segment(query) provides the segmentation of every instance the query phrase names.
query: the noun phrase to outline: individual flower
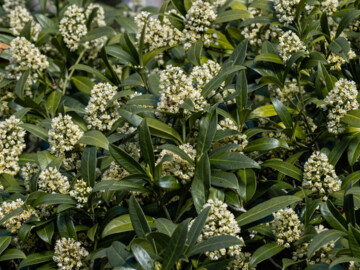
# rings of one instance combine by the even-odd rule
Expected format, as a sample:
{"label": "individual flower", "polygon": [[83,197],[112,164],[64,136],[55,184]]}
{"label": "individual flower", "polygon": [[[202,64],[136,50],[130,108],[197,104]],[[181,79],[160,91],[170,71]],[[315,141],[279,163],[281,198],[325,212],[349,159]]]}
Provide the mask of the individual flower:
{"label": "individual flower", "polygon": [[120,108],[120,102],[117,100],[112,100],[117,92],[117,87],[113,86],[108,83],[97,83],[91,91],[91,95],[90,100],[85,110],[86,114],[85,119],[88,124],[88,128],[96,127],[100,130],[110,130],[115,122],[119,119],[120,116],[118,111]]}
{"label": "individual flower", "polygon": [[[211,207],[206,222],[198,239],[198,243],[214,237],[221,235],[229,235],[234,236],[241,240],[243,239],[238,236],[240,229],[236,220],[233,214],[227,208],[227,204],[219,200],[215,200],[209,199],[206,204],[204,204],[203,208]],[[236,258],[237,256],[241,256],[241,245],[236,245],[218,250],[210,251],[205,252],[205,255],[209,257],[210,260],[218,260],[223,257],[228,255],[231,258]],[[190,227],[192,224],[190,222]]]}
{"label": "individual flower", "polygon": [[53,154],[57,156],[62,156],[66,152],[73,150],[75,146],[84,133],[79,127],[79,126],[73,123],[72,116],[59,114],[57,117],[52,118],[51,124],[51,128],[48,133],[49,137],[50,151]]}
{"label": "individual flower", "polygon": [[79,270],[85,265],[84,258],[89,254],[87,250],[82,246],[82,243],[71,238],[62,238],[57,240],[55,245],[54,252],[53,260],[57,263],[58,269],[69,270]]}
{"label": "individual flower", "polygon": [[293,22],[295,18],[295,15],[297,6],[300,2],[300,0],[274,0],[274,8],[276,13],[276,17],[278,18],[280,22],[282,22],[286,24],[289,24]]}
{"label": "individual flower", "polygon": [[70,189],[70,184],[67,177],[61,174],[56,168],[50,167],[41,172],[39,176],[38,182],[38,186],[39,190],[46,192],[55,194],[56,193],[64,194],[68,194]]}
{"label": "individual flower", "polygon": [[342,118],[346,115],[349,110],[355,110],[359,108],[359,104],[356,98],[357,98],[358,92],[356,88],[356,84],[354,81],[350,81],[342,78],[335,83],[334,87],[328,94],[324,100],[325,105],[321,107],[329,112],[328,113],[327,117],[328,119],[327,125],[329,133],[338,134],[342,133],[345,129],[344,125],[340,122]]}
{"label": "individual flower", "polygon": [[289,248],[290,244],[300,239],[301,234],[302,230],[302,225],[298,216],[295,211],[291,208],[286,208],[280,210],[273,214],[274,220],[270,224],[277,243],[279,245]]}
{"label": "individual flower", "polygon": [[[14,216],[5,221],[2,225],[4,227],[11,233],[14,234],[18,232],[18,231],[21,227],[32,215],[36,215],[36,214],[35,210],[31,209],[27,209],[22,211]],[[15,201],[9,201],[11,202],[6,201],[1,204],[0,211],[0,220],[4,219],[3,218],[17,209],[23,207],[25,202],[20,199],[16,199]]]}
{"label": "individual flower", "polygon": [[31,23],[31,34],[32,40],[36,41],[41,30],[41,28],[40,24],[36,23],[34,19],[26,8],[21,6],[16,6],[15,8],[11,10],[8,16],[10,20],[10,28],[13,33],[15,36],[19,36],[25,25],[30,21]]}
{"label": "individual flower", "polygon": [[61,21],[60,20],[59,30],[62,36],[67,47],[72,51],[77,50],[80,44],[80,40],[87,34],[86,18],[83,7],[79,7],[75,4],[68,6]]}
{"label": "individual flower", "polygon": [[279,41],[279,47],[278,49],[281,57],[284,62],[287,62],[295,52],[302,51],[308,52],[307,51],[306,47],[297,35],[293,32],[289,30],[281,35],[280,34]]}
{"label": "individual flower", "polygon": [[9,63],[6,67],[8,79],[14,79],[19,80],[24,71],[30,70],[30,74],[27,82],[30,84],[34,83],[38,77],[38,72],[44,71],[49,65],[45,55],[41,54],[40,50],[33,44],[24,37],[17,37],[11,41],[10,46],[10,56]]}
{"label": "individual flower", "polygon": [[16,175],[20,169],[18,164],[19,156],[23,151],[26,147],[24,137],[26,133],[24,129],[20,127],[20,120],[15,117],[16,116],[12,116],[6,120],[0,122],[0,174],[4,173],[12,175]]}
{"label": "individual flower", "polygon": [[[307,265],[322,264],[329,264],[331,263],[334,256],[331,252],[335,247],[335,242],[331,241],[324,245],[313,254],[311,258],[307,258],[306,255],[309,247],[311,243],[311,241],[299,245],[293,253],[292,251],[292,259],[295,261],[302,260],[306,258]],[[316,233],[318,234],[322,232],[328,230],[322,225],[315,226]]]}
{"label": "individual flower", "polygon": [[142,31],[146,21],[147,20],[147,22],[144,35],[144,43],[147,51],[152,51],[162,47],[173,46],[180,43],[182,32],[172,25],[170,21],[168,15],[175,11],[168,11],[164,17],[162,22],[158,18],[149,17],[150,12],[142,11],[135,18],[135,22],[137,26],[137,32],[136,36],[139,43],[141,37]]}
{"label": "individual flower", "polygon": [[74,197],[78,203],[76,207],[81,208],[88,202],[88,198],[92,191],[92,188],[88,186],[86,182],[84,180],[80,179],[78,180],[77,180],[73,188],[70,192],[70,196]]}
{"label": "individual flower", "polygon": [[[191,181],[195,174],[195,168],[193,164],[171,151],[165,149],[160,152],[160,154],[156,164],[162,163],[162,176],[170,175],[174,176],[180,179],[182,184],[186,184],[187,182]],[[178,147],[187,155],[190,160],[194,161],[196,156],[196,151],[191,144],[183,144]]]}
{"label": "individual flower", "polygon": [[336,174],[335,170],[333,165],[328,162],[328,157],[323,153],[317,152],[313,153],[304,165],[303,184],[302,182],[303,187],[311,189],[313,192],[317,192],[321,197],[326,202],[329,194],[341,190],[341,181]]}

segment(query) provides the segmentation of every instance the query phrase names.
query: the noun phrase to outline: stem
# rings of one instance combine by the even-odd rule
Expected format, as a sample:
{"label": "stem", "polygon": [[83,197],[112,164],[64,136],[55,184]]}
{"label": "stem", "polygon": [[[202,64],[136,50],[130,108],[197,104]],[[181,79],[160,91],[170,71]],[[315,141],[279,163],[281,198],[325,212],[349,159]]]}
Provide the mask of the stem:
{"label": "stem", "polygon": [[[67,85],[69,81],[70,80],[71,80],[73,74],[75,70],[76,69],[72,69],[70,72],[70,74],[66,76],[63,88],[62,94],[65,96]],[[83,50],[80,54],[74,65],[77,65],[81,60],[85,52],[85,50]]]}
{"label": "stem", "polygon": [[164,204],[162,207],[165,213],[166,217],[170,220],[172,220],[170,215],[168,211],[166,206]]}

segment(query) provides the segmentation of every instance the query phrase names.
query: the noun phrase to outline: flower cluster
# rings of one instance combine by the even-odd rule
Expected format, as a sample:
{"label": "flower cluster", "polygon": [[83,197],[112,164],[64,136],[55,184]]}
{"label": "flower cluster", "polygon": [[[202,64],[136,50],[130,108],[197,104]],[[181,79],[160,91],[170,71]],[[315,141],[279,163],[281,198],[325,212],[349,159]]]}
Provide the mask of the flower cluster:
{"label": "flower cluster", "polygon": [[289,24],[293,22],[295,18],[296,8],[297,6],[300,2],[300,0],[274,0],[274,8],[276,13],[276,17],[278,18],[280,22],[282,22],[286,24]]}
{"label": "flower cluster", "polygon": [[[243,239],[237,235],[240,233],[240,229],[237,223],[233,214],[227,208],[227,204],[217,199],[215,200],[209,199],[206,204],[204,204],[203,208],[210,207],[210,211],[206,221],[206,223],[198,239],[198,242],[201,242],[213,237],[221,235],[228,235],[235,236],[241,240]],[[222,257],[227,255],[232,258],[236,258],[236,256],[241,256],[241,245],[236,245],[230,247],[226,249],[225,248],[218,250],[205,252],[205,255],[209,257],[210,260],[218,260]]]}
{"label": "flower cluster", "polygon": [[291,80],[286,80],[286,81],[283,88],[279,88],[279,87],[273,85],[269,85],[269,90],[272,96],[276,97],[278,99],[283,103],[286,105],[290,105],[290,101],[297,97],[301,91],[302,95],[303,93],[304,95],[305,91],[302,86],[300,91],[299,85],[298,87],[295,77]]}
{"label": "flower cluster", "polygon": [[102,180],[118,180],[124,177],[129,175],[129,174],[125,169],[121,167],[114,161],[113,160],[110,164],[109,168],[102,174]]}
{"label": "flower cluster", "polygon": [[[341,71],[342,65],[346,64],[347,62],[347,60],[342,57],[338,55],[333,52],[331,52],[327,58],[327,61],[330,65],[330,70],[336,70]],[[352,59],[356,57],[356,55],[354,51],[350,49],[348,53],[348,59]]]}
{"label": "flower cluster", "polygon": [[339,1],[337,0],[322,0],[321,3],[321,10],[326,12],[328,15],[332,15],[335,11],[336,13],[339,3]]}
{"label": "flower cluster", "polygon": [[54,252],[53,260],[57,263],[58,269],[69,270],[78,270],[82,268],[85,264],[83,260],[89,254],[87,250],[83,247],[82,248],[82,243],[71,238],[63,238],[56,241]]}
{"label": "flower cluster", "polygon": [[43,191],[50,193],[53,193],[68,194],[70,189],[70,184],[67,177],[63,175],[55,168],[49,167],[41,172],[39,176],[38,183],[38,188]]}
{"label": "flower cluster", "polygon": [[25,130],[19,126],[21,121],[14,116],[12,116],[6,120],[0,122],[0,174],[4,173],[12,175],[16,175],[20,169],[18,164],[19,156],[25,148],[26,146],[24,138],[25,134]]}
{"label": "flower cluster", "polygon": [[40,172],[40,169],[37,163],[31,163],[27,162],[26,165],[21,168],[20,174],[21,176],[24,180],[24,184],[27,191],[30,191],[30,187],[31,181],[34,176]]}
{"label": "flower cluster", "polygon": [[13,33],[15,36],[19,36],[25,25],[30,21],[31,23],[31,34],[32,40],[36,41],[41,30],[41,28],[40,24],[36,23],[30,13],[26,8],[21,6],[17,6],[12,10],[10,12],[8,16],[9,16],[10,22],[10,28]]}
{"label": "flower cluster", "polygon": [[78,208],[82,208],[84,204],[85,204],[88,202],[88,198],[91,192],[92,192],[92,188],[88,186],[86,182],[80,179],[81,180],[77,180],[73,188],[70,192],[70,196],[74,197],[77,201],[78,202],[77,206]]}
{"label": "flower cluster", "polygon": [[80,129],[78,125],[74,124],[71,116],[59,114],[59,116],[52,118],[51,124],[51,128],[48,133],[49,137],[50,151],[53,154],[57,156],[62,156],[66,152],[73,150],[79,139],[83,136],[84,132]]}
{"label": "flower cluster", "polygon": [[295,52],[302,51],[308,52],[307,51],[306,47],[300,39],[295,33],[291,31],[288,31],[284,33],[279,37],[279,52],[281,57],[284,62],[287,62]]}
{"label": "flower cluster", "polygon": [[113,99],[117,92],[117,88],[108,83],[97,83],[91,91],[91,96],[88,104],[86,108],[85,107],[86,115],[85,119],[88,124],[88,128],[96,127],[100,130],[110,130],[115,122],[119,119],[120,116],[118,112],[120,105],[119,101]]}
{"label": "flower cluster", "polygon": [[300,239],[301,234],[302,230],[302,225],[298,216],[295,211],[291,208],[286,208],[280,210],[275,213],[273,213],[274,219],[271,224],[272,231],[276,239],[278,245],[285,246],[283,247],[289,248],[291,243],[295,242],[295,241]]}
{"label": "flower cluster", "polygon": [[328,110],[327,118],[328,118],[327,126],[330,133],[337,134],[342,133],[345,129],[343,124],[339,121],[345,116],[348,111],[357,109],[359,108],[359,104],[356,98],[358,93],[355,81],[350,81],[342,78],[335,83],[334,87],[328,94],[324,100],[326,105],[322,107]]}
{"label": "flower cluster", "polygon": [[2,7],[5,12],[8,13],[15,9],[17,7],[25,7],[25,0],[4,0]]}
{"label": "flower cluster", "polygon": [[[10,106],[11,101],[15,98],[15,94],[12,90],[12,89],[11,85],[7,85],[7,86],[0,89],[0,117],[2,117],[10,115],[12,110]],[[5,76],[2,76],[2,74],[0,74],[0,82],[2,81]]]}
{"label": "flower cluster", "polygon": [[333,166],[328,161],[328,157],[323,153],[318,152],[314,152],[307,161],[304,165],[303,187],[308,188],[315,192],[319,193],[323,200],[327,200],[329,194],[341,190],[341,181],[336,174]]}
{"label": "flower cluster", "polygon": [[245,134],[241,134],[236,131],[238,131],[238,127],[236,123],[232,120],[230,118],[226,118],[224,119],[219,121],[218,125],[217,126],[217,130],[232,130],[238,133],[234,134],[221,139],[213,143],[212,148],[215,149],[227,144],[232,143],[239,146],[237,147],[239,148],[234,148],[229,151],[241,152],[247,145],[248,143],[247,137]]}
{"label": "flower cluster", "polygon": [[21,76],[23,71],[30,70],[30,74],[27,82],[31,84],[35,82],[38,76],[37,72],[41,72],[46,69],[49,65],[45,55],[41,54],[40,49],[36,48],[34,44],[27,40],[23,37],[17,37],[11,41],[10,46],[10,62],[6,69],[8,71],[7,76],[8,79],[14,79],[19,80]]}
{"label": "flower cluster", "polygon": [[253,268],[249,268],[249,265],[251,257],[251,253],[247,252],[243,253],[244,252],[240,252],[240,254],[236,255],[233,260],[231,260],[226,268],[228,270],[240,269],[243,270],[254,270],[257,268],[251,267]]}
{"label": "flower cluster", "polygon": [[[182,184],[185,184],[190,181],[194,176],[195,172],[195,168],[193,164],[171,151],[163,149],[160,153],[157,164],[162,163],[162,175],[172,175],[180,179]],[[194,161],[196,156],[196,151],[191,144],[183,144],[178,147],[188,156],[190,160]]]}
{"label": "flower cluster", "polygon": [[73,51],[77,50],[80,44],[80,40],[87,34],[86,19],[83,7],[78,7],[75,3],[67,8],[62,19],[60,20],[59,30],[64,39],[64,41],[69,49]]}
{"label": "flower cluster", "polygon": [[181,31],[174,27],[171,23],[168,17],[174,11],[167,12],[163,19],[162,23],[158,18],[149,17],[151,13],[143,11],[135,17],[135,21],[137,26],[137,40],[140,40],[141,34],[146,21],[147,21],[144,36],[144,42],[147,51],[152,51],[158,48],[169,46],[173,46],[180,43],[182,34]]}
{"label": "flower cluster", "polygon": [[[221,67],[213,61],[209,60],[209,61],[200,66],[194,67],[191,73],[187,75],[184,70],[178,67],[167,66],[165,70],[160,73],[160,89],[162,90],[160,100],[157,105],[157,109],[160,110],[172,113],[179,113],[182,106],[186,100],[190,100],[194,106],[194,111],[202,111],[208,104],[207,100],[201,95],[202,90],[207,83],[219,72]],[[189,113],[189,111],[185,109],[184,113]]]}
{"label": "flower cluster", "polygon": [[[312,241],[300,244],[292,254],[292,259],[295,261],[302,260],[305,258],[308,265],[321,264],[330,264],[332,261],[332,257],[331,252],[334,248],[335,246],[335,242],[331,241],[323,246],[313,254],[311,258],[306,258],[306,255],[309,247],[311,243],[311,242]],[[318,234],[322,232],[328,230],[322,225],[318,225],[320,226],[315,226],[315,229],[317,233]]]}
{"label": "flower cluster", "polygon": [[[18,231],[21,227],[32,215],[36,215],[36,211],[32,209],[28,209],[22,211],[16,215],[7,220],[2,224],[10,233],[14,234],[18,232]],[[6,201],[1,204],[0,211],[0,220],[4,218],[4,217],[17,209],[23,207],[25,202],[20,199],[16,199],[15,201],[8,202]]]}

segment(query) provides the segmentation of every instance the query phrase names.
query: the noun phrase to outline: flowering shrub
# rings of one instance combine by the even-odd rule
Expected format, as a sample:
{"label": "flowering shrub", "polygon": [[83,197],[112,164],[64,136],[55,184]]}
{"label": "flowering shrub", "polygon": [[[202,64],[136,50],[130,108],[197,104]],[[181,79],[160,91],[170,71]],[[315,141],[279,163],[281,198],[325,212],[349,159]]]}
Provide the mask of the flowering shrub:
{"label": "flowering shrub", "polygon": [[144,1],[130,1],[128,5],[118,0],[97,1],[83,0],[0,0],[0,269],[36,269],[130,269],[159,270],[310,269],[360,269],[360,111],[359,107],[360,67],[360,0],[317,0],[165,0],[161,8],[144,6]]}

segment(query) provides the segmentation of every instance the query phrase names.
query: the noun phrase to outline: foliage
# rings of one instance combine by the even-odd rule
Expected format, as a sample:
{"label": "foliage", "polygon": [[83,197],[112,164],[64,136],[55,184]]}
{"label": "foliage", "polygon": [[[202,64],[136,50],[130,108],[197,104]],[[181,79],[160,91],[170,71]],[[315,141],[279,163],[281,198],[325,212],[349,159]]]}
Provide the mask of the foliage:
{"label": "foliage", "polygon": [[360,1],[356,0],[273,0],[166,0],[161,8],[145,7],[138,1],[108,5],[85,0],[39,0],[38,8],[23,0],[2,0],[0,11],[0,183],[0,264],[3,269],[315,269],[360,269],[360,164],[360,115],[358,91],[360,83],[360,35]]}

